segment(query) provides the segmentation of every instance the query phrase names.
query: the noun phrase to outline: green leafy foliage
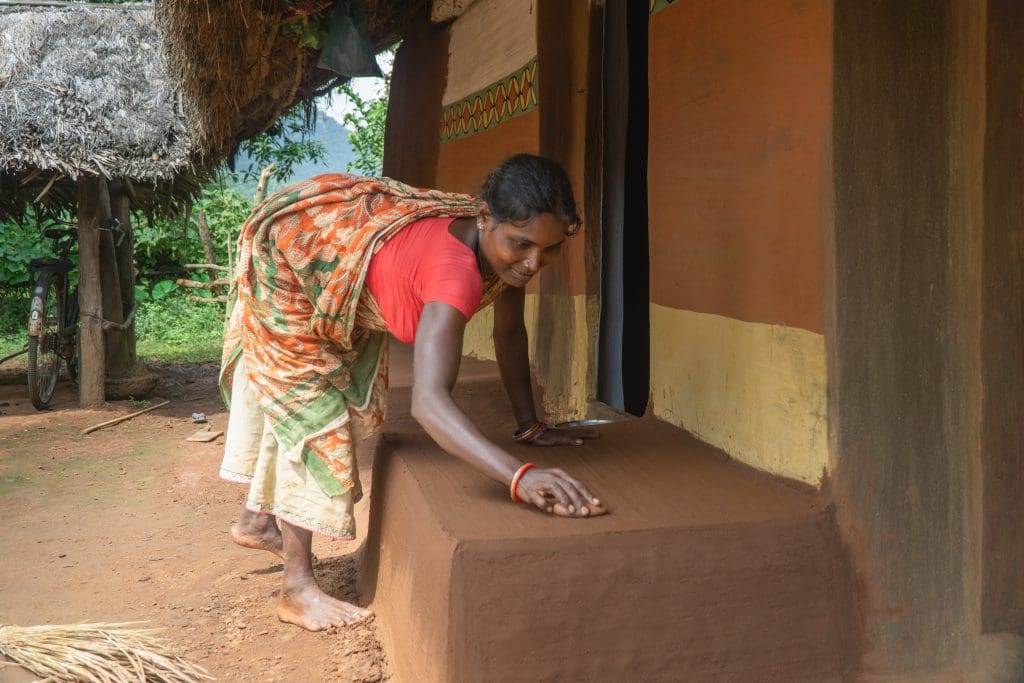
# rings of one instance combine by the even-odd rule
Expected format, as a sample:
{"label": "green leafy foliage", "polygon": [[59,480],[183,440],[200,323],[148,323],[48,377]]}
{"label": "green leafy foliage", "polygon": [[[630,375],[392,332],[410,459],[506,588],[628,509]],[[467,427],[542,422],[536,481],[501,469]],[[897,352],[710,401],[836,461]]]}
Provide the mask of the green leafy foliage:
{"label": "green leafy foliage", "polygon": [[4,357],[17,351],[25,346],[27,339],[27,323],[29,315],[30,293],[27,288],[22,290],[13,290],[0,297],[0,358]]}
{"label": "green leafy foliage", "polygon": [[145,362],[169,363],[192,362],[214,362],[220,359],[223,341],[224,315],[223,305],[188,300],[177,288],[159,300],[140,302],[136,320],[138,342],[137,353]]}
{"label": "green leafy foliage", "polygon": [[[0,222],[0,358],[23,348],[26,340],[26,329],[32,285],[29,263],[33,258],[53,257],[49,240],[43,237],[34,215],[30,213],[23,222]],[[73,271],[70,275],[73,283],[77,278]]]}
{"label": "green leafy foliage", "polygon": [[[135,289],[139,308],[136,317],[139,356],[150,362],[206,362],[220,359],[225,311],[222,305],[188,299],[174,281],[177,276],[207,282],[210,276],[204,271],[183,271],[182,264],[206,262],[196,218],[200,212],[206,217],[217,263],[227,265],[229,241],[233,251],[240,228],[251,212],[251,199],[231,187],[236,175],[225,168],[211,180],[191,209],[187,223],[184,217],[152,221],[141,215],[132,215],[134,257],[140,277]],[[42,237],[33,215],[29,215],[23,223],[0,222],[0,357],[21,349],[25,343],[30,291],[28,263],[32,258],[52,256],[49,241]],[[297,107],[281,118],[270,131],[242,145],[250,157],[250,166],[239,173],[255,178],[268,162],[276,165],[275,181],[290,177],[294,165],[309,161],[324,162],[325,146],[313,138],[302,107]],[[194,297],[211,298],[210,291],[193,290]],[[379,123],[382,151],[383,121]],[[72,285],[77,280],[75,271],[71,271]]]}
{"label": "green leafy foliage", "polygon": [[28,287],[30,283],[29,263],[31,259],[52,256],[48,240],[42,237],[41,231],[31,218],[22,224],[10,222],[0,223],[0,298],[4,297],[8,290]]}
{"label": "green leafy foliage", "polygon": [[390,88],[390,72],[383,76],[384,85],[378,96],[364,99],[347,83],[338,88],[352,103],[354,110],[345,114],[344,121],[349,130],[349,141],[356,155],[348,165],[348,171],[370,176],[379,176],[382,172],[385,128]]}
{"label": "green leafy foliage", "polygon": [[219,263],[226,264],[228,241],[232,241],[232,248],[242,225],[250,213],[251,207],[247,199],[226,184],[223,178],[219,177],[206,187],[201,197],[194,205],[187,225],[181,220],[159,220],[136,227],[134,248],[135,258],[144,279],[163,279],[172,274],[183,275],[179,265],[187,263],[204,263],[206,259],[200,239],[197,216],[200,212],[205,216],[210,232],[215,254]]}
{"label": "green leafy foliage", "polygon": [[161,280],[153,285],[150,295],[153,301],[158,301],[165,298],[169,294],[173,292],[177,289],[177,285],[172,280]]}
{"label": "green leafy foliage", "polygon": [[312,137],[312,121],[308,119],[306,109],[300,104],[285,113],[268,131],[242,143],[240,148],[248,157],[250,161],[246,168],[237,170],[242,180],[258,179],[262,169],[272,162],[275,168],[272,178],[279,182],[291,176],[294,167],[307,160],[322,162],[326,156],[326,151],[322,143]]}

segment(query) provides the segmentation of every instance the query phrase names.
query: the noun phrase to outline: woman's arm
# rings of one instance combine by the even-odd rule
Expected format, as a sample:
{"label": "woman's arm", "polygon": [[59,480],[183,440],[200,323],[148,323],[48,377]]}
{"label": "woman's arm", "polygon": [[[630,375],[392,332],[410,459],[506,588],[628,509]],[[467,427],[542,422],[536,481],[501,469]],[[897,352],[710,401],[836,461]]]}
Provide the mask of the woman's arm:
{"label": "woman's arm", "polygon": [[512,406],[512,412],[519,428],[531,427],[537,420],[532,391],[531,376],[528,351],[528,336],[524,320],[525,288],[506,287],[499,295],[494,304],[493,340],[501,378]]}
{"label": "woman's arm", "polygon": [[[486,438],[457,406],[451,396],[460,364],[466,318],[455,308],[442,302],[430,302],[424,307],[417,330],[414,352],[414,377],[412,401],[412,414],[428,433],[443,449],[468,463],[493,479],[507,486],[523,463]],[[599,502],[581,483],[559,469],[534,468],[524,473],[518,487],[520,497],[547,511],[566,516],[587,516],[604,512]]]}
{"label": "woman's arm", "polygon": [[[528,335],[524,321],[525,289],[508,287],[500,293],[494,304],[495,309],[493,331],[495,351],[501,377],[512,406],[513,414],[520,429],[525,429],[536,423],[537,419],[533,397],[528,350]],[[598,431],[589,429],[562,429],[548,428],[530,444],[541,446],[564,445],[582,445],[584,439],[599,438]]]}

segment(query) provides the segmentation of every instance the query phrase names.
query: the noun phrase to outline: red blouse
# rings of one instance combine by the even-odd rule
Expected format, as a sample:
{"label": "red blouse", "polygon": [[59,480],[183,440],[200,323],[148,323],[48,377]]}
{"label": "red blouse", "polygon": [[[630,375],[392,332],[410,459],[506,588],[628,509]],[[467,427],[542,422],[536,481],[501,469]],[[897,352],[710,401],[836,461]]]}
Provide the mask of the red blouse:
{"label": "red blouse", "polygon": [[434,301],[447,303],[460,311],[469,320],[478,309],[483,292],[483,283],[474,252],[448,231],[454,219],[445,217],[429,217],[414,222],[385,243],[381,250],[372,257],[365,282],[376,300],[392,334],[402,342],[413,343],[424,304]]}

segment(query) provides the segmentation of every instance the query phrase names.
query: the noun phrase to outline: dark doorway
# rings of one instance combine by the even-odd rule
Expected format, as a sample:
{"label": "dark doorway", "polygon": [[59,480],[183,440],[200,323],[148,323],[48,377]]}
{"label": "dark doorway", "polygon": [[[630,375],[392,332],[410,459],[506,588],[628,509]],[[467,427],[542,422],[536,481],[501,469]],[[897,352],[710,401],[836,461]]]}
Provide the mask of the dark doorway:
{"label": "dark doorway", "polygon": [[649,273],[647,192],[648,94],[648,3],[631,0],[608,0],[605,8],[602,88],[603,126],[602,238],[601,310],[598,345],[597,391],[599,400],[617,409],[641,416],[645,410],[649,397],[650,337],[649,312]]}

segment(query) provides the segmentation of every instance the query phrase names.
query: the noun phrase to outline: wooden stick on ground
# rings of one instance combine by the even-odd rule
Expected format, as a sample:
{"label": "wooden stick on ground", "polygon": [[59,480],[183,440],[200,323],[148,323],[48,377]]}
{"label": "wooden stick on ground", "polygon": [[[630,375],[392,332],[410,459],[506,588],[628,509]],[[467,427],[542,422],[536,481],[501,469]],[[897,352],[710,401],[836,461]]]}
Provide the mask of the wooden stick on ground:
{"label": "wooden stick on ground", "polygon": [[83,430],[81,434],[85,435],[103,428],[114,425],[127,420],[162,407],[171,402],[168,400],[163,402],[132,413],[127,414],[114,419],[91,426]]}

